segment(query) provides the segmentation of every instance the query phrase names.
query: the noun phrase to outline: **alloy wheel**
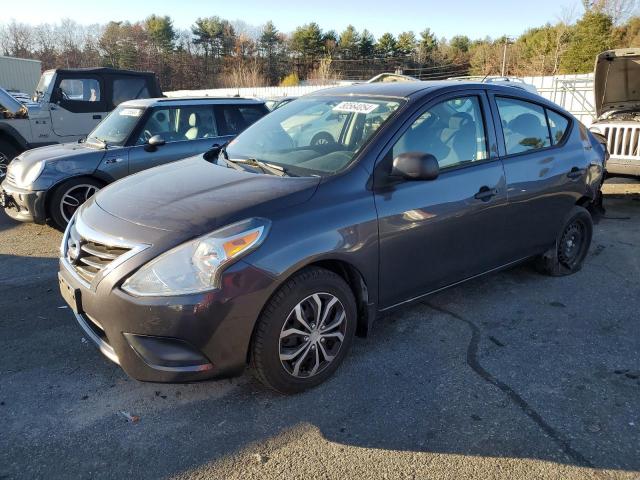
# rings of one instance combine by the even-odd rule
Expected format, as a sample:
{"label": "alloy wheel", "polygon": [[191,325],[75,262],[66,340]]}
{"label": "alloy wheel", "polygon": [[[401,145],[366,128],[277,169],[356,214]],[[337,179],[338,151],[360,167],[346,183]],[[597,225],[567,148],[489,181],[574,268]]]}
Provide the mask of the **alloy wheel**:
{"label": "alloy wheel", "polygon": [[80,185],[75,185],[68,189],[63,195],[59,206],[62,217],[68,223],[79,206],[81,205],[100,189],[94,185],[88,184],[78,184]]}
{"label": "alloy wheel", "polygon": [[4,154],[0,152],[0,180],[4,178],[6,176],[8,164],[8,157]]}
{"label": "alloy wheel", "polygon": [[297,304],[289,314],[281,330],[279,342],[279,354],[281,363],[285,370],[291,375],[298,378],[309,378],[322,372],[337,356],[342,346],[345,336],[347,324],[345,308],[337,297],[328,293],[316,293],[307,297]]}

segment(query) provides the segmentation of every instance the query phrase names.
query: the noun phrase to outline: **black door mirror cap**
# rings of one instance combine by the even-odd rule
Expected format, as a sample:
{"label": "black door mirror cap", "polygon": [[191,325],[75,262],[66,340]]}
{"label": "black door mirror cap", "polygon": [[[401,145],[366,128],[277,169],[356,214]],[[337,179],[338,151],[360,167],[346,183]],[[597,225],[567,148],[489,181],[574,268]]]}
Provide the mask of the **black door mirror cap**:
{"label": "black door mirror cap", "polygon": [[408,180],[433,180],[437,178],[439,174],[439,167],[437,159],[431,154],[420,152],[406,152],[394,157],[391,175],[404,178]]}

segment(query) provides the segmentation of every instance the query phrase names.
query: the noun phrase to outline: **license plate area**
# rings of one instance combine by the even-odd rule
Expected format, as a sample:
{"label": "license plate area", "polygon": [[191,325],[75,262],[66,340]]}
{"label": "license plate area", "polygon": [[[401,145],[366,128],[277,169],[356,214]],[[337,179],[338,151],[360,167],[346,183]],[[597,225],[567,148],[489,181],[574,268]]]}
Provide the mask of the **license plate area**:
{"label": "license plate area", "polygon": [[77,314],[82,313],[81,302],[81,293],[80,289],[74,288],[70,285],[67,282],[62,275],[59,274],[59,286],[62,297],[72,310]]}

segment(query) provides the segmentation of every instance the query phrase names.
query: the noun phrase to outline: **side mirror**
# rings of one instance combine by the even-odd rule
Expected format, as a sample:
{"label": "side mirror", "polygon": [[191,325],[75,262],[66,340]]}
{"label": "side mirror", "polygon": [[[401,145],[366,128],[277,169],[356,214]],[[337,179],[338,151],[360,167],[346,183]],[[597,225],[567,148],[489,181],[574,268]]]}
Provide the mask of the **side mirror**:
{"label": "side mirror", "polygon": [[165,140],[161,135],[153,135],[147,142],[147,144],[153,147],[157,147],[165,145],[166,141]]}
{"label": "side mirror", "polygon": [[391,174],[392,176],[401,177],[410,180],[432,180],[437,178],[439,174],[439,166],[436,158],[431,154],[420,152],[407,152],[401,154],[394,158]]}
{"label": "side mirror", "polygon": [[216,143],[216,144],[211,145],[213,146],[203,154],[203,158],[208,161],[212,161],[216,159],[224,146]]}

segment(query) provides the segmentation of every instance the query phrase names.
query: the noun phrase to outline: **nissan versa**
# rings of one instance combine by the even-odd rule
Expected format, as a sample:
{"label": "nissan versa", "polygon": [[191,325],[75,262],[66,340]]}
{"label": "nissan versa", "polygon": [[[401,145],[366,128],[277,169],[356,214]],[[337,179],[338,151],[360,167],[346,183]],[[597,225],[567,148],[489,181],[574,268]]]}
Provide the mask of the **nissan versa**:
{"label": "nissan versa", "polygon": [[[600,201],[606,151],[593,135],[567,112],[538,96],[509,86],[454,82],[408,82],[358,85],[324,90],[291,102],[259,120],[226,146],[186,160],[148,170],[106,186],[79,209],[62,237],[59,286],[84,333],[131,376],[142,381],[179,382],[236,375],[249,363],[261,381],[279,392],[294,393],[319,384],[332,375],[347,354],[355,334],[366,335],[376,315],[452,285],[533,258],[541,271],[555,276],[578,272],[590,246],[592,234],[592,212]],[[332,140],[305,146],[301,141],[329,131]],[[321,122],[300,122],[312,113],[328,120]]]}

